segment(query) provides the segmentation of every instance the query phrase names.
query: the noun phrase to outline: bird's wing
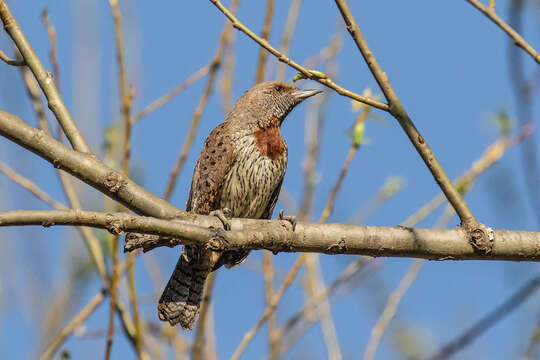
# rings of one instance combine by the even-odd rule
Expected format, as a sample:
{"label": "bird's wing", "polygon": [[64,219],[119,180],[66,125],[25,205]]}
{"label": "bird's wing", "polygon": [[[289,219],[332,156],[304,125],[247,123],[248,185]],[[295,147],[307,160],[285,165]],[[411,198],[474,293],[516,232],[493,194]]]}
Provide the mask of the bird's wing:
{"label": "bird's wing", "polygon": [[225,122],[216,127],[207,138],[196,165],[194,171],[189,197],[186,206],[186,210],[205,215],[216,209],[220,191],[227,175],[234,162],[234,151],[232,141],[227,130],[228,123]]}

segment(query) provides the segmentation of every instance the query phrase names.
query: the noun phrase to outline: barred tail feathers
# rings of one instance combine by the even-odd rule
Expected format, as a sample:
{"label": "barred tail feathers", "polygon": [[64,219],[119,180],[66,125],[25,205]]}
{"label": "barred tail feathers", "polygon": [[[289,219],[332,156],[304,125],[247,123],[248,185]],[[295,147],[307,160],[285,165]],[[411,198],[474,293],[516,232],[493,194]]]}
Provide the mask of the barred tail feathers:
{"label": "barred tail feathers", "polygon": [[173,326],[180,324],[185,330],[192,330],[198,317],[203,294],[205,281],[212,269],[219,255],[211,251],[204,250],[191,246],[187,246],[183,250],[179,260],[167,284],[159,301],[158,308],[158,312],[160,320],[167,321]]}

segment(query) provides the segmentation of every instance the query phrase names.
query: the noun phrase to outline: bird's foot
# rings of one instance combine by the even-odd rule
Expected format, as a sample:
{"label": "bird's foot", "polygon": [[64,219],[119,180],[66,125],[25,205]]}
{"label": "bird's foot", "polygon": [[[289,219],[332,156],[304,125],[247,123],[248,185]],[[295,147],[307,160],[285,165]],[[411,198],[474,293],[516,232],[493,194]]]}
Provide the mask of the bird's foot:
{"label": "bird's foot", "polygon": [[294,216],[285,216],[284,213],[284,209],[280,210],[278,217],[279,220],[283,220],[287,221],[291,223],[293,232],[295,231],[296,225],[297,224],[296,217]]}
{"label": "bird's foot", "polygon": [[216,217],[222,222],[224,230],[228,231],[231,230],[231,224],[228,218],[230,218],[231,212],[228,208],[223,208],[225,209],[220,209],[212,211],[208,214],[211,216],[215,216]]}

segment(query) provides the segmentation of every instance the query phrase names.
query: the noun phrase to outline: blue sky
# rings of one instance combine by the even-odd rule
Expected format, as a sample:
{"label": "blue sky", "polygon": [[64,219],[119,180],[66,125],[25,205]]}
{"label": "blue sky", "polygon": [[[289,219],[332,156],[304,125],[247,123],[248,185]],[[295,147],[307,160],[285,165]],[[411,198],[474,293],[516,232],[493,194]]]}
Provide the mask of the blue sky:
{"label": "blue sky", "polygon": [[[452,179],[466,170],[499,135],[489,116],[505,108],[515,118],[515,103],[508,73],[507,52],[510,41],[504,33],[464,1],[419,1],[401,2],[381,0],[377,1],[351,1],[351,8],[367,41],[408,112]],[[11,9],[40,57],[49,69],[47,37],[39,18],[46,6],[58,33],[61,90],[67,105],[95,152],[101,153],[104,129],[119,117],[112,20],[107,1],[34,0],[30,2],[10,2]],[[225,18],[209,1],[186,2],[165,0],[158,2],[121,0],[129,82],[135,87],[134,111],[139,110],[175,86],[212,59]],[[536,263],[470,262],[427,262],[402,302],[377,353],[379,359],[399,358],[388,336],[402,323],[416,330],[432,352],[505,300],[539,270]],[[0,230],[0,248],[4,254],[0,268],[0,358],[33,358],[39,337],[34,323],[41,315],[23,310],[22,305],[45,302],[50,289],[62,289],[73,253],[84,251],[74,231],[36,228]],[[368,145],[362,147],[354,160],[329,221],[341,222],[351,217],[372,197],[389,176],[403,176],[407,186],[367,220],[368,225],[396,225],[438,193],[437,185],[395,120],[383,112],[374,111],[384,121],[367,123]],[[132,166],[134,179],[155,194],[162,194],[205,83],[203,79],[133,127]],[[527,200],[518,147],[510,149],[501,161],[479,178],[466,200],[478,219],[494,228],[537,230],[537,222]],[[361,358],[372,327],[382,309],[388,292],[393,290],[412,261],[407,259],[381,259],[382,265],[373,276],[332,308],[344,358]],[[217,280],[215,302],[217,347],[220,358],[228,358],[263,310],[263,284],[260,274],[246,265],[230,271],[220,270]],[[355,119],[348,99],[333,93],[327,110],[318,170],[319,178],[312,219],[319,217],[351,143],[346,134]],[[540,298],[536,295],[455,358],[513,359],[521,355],[539,318],[538,305]],[[330,41],[340,18],[332,1],[312,0],[303,2],[291,46],[290,57],[301,63],[318,52]],[[307,104],[303,104],[288,116],[282,131],[289,148],[289,165],[283,187],[299,202],[303,183],[302,164],[306,151],[304,137]],[[0,159],[35,181],[57,199],[65,201],[52,166],[5,139],[0,139]],[[224,118],[218,84],[203,115],[197,137],[171,202],[184,207],[196,156],[208,132]],[[377,93],[376,84],[347,33],[339,56],[337,83],[359,93],[369,86]],[[0,108],[36,124],[17,70],[2,63],[0,67]],[[259,47],[250,39],[235,30],[234,98],[253,85]],[[0,176],[0,210],[47,208],[11,182],[5,176]],[[320,327],[314,326],[285,358],[326,358]],[[76,359],[92,359],[104,352],[104,338],[90,339],[71,338],[65,345]],[[243,0],[237,17],[257,33],[262,26],[265,1]],[[303,304],[302,286],[292,286],[279,309],[278,319],[281,324]],[[324,279],[329,283],[354,257],[321,256]],[[277,0],[270,42],[277,46],[284,28],[289,1]],[[538,8],[529,6],[523,36],[538,49]],[[153,252],[163,274],[168,277],[180,250],[162,249]],[[247,349],[245,359],[263,359],[267,351],[265,328]],[[80,304],[67,310],[72,317],[99,289],[99,281],[93,276],[80,293]],[[142,295],[151,295],[151,280],[142,259],[137,260],[138,288]],[[102,209],[102,198],[81,184],[84,209]],[[85,325],[90,330],[104,329],[109,307],[103,305]],[[115,359],[135,356],[124,337],[119,335],[112,351]],[[275,256],[276,267],[286,271],[296,257],[295,253]],[[146,319],[156,320],[155,301],[147,300],[140,306]],[[11,54],[10,42],[5,32],[0,37],[0,48]],[[275,77],[276,60],[269,56],[267,79]],[[525,56],[526,74],[538,72],[533,60]],[[497,12],[506,19],[507,1],[497,1]],[[438,216],[438,212],[419,225],[430,228]],[[255,265],[261,260],[260,252],[249,256]],[[304,80],[297,85],[307,89],[316,85]],[[29,286],[36,286],[36,294],[27,292]],[[537,96],[533,112],[540,110]],[[287,81],[296,73],[289,68]],[[449,227],[459,225],[455,217]]]}

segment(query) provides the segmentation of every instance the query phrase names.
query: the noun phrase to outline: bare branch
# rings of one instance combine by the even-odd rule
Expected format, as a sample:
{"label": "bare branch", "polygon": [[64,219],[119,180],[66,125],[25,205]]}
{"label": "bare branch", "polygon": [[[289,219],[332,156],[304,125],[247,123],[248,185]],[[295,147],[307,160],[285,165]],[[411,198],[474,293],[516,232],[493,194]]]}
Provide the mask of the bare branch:
{"label": "bare branch", "polygon": [[[261,37],[267,41],[268,41],[270,35],[272,20],[274,12],[274,0],[267,0],[266,5],[266,9],[264,22],[262,31],[261,32]],[[259,83],[264,81],[265,73],[266,58],[268,53],[262,48],[259,49],[258,63],[256,71],[255,80],[255,84]]]}
{"label": "bare branch", "polygon": [[280,61],[292,67],[304,75],[305,77],[318,82],[334,90],[339,94],[372,106],[385,111],[389,110],[388,105],[367,97],[358,94],[348,90],[338,85],[329,78],[323,78],[318,75],[313,73],[288,57],[273,47],[266,41],[258,36],[243,24],[228,10],[227,10],[219,0],[210,0],[216,7],[228,17],[234,27],[243,32],[261,46],[266,49]]}
{"label": "bare branch", "polygon": [[16,116],[0,110],[0,134],[22,146],[48,161],[56,167],[64,170],[76,177],[137,213],[162,218],[171,218],[186,214],[157,196],[152,194],[115,170],[105,165],[95,157],[72,150],[45,133],[29,125]]}
{"label": "bare branch", "polygon": [[481,12],[488,18],[493,22],[500,28],[513,40],[515,45],[520,47],[524,50],[540,65],[540,54],[534,50],[534,48],[527,43],[514,29],[500,18],[495,12],[494,8],[490,8],[483,5],[480,1],[476,0],[466,0],[473,6]]}
{"label": "bare branch", "polygon": [[[292,0],[289,9],[287,17],[286,22],[285,28],[282,35],[280,49],[279,51],[284,54],[288,54],[292,37],[298,16],[300,7],[302,0]],[[286,69],[286,63],[282,62],[278,64],[278,67],[276,77],[277,80],[284,81],[285,77]],[[268,37],[263,39],[268,40]]]}
{"label": "bare branch", "polygon": [[60,69],[58,60],[56,52],[57,46],[57,38],[56,31],[50,20],[49,15],[47,9],[43,10],[41,15],[42,21],[46,29],[49,40],[50,45],[49,56],[51,63],[56,84],[56,85],[60,93]]}
{"label": "bare branch", "polygon": [[2,172],[7,176],[14,182],[18,184],[22,187],[26,189],[30,192],[37,198],[41,200],[56,209],[67,209],[67,207],[55,200],[50,196],[38,187],[35,183],[19,174],[4,163],[0,161],[0,172]]}
{"label": "bare branch", "polygon": [[1,49],[0,51],[0,60],[4,61],[6,64],[14,66],[25,66],[26,64],[27,63],[23,60],[12,59],[5,54]]}
{"label": "bare branch", "polygon": [[147,106],[140,112],[132,116],[131,123],[134,124],[144,117],[148,115],[152,112],[158,109],[169,102],[177,96],[181,92],[188,88],[201,78],[208,74],[208,73],[211,68],[212,63],[209,63],[198,70],[168,93],[157,99],[153,102]]}
{"label": "bare branch", "polygon": [[198,322],[194,340],[191,351],[191,360],[199,360],[203,359],[203,351],[205,340],[205,330],[207,326],[209,319],[210,314],[209,310],[211,305],[212,296],[214,285],[214,283],[217,272],[212,272],[205,283],[204,292],[203,290],[204,296],[201,303],[200,317]]}
{"label": "bare branch", "polygon": [[403,227],[355,226],[336,223],[326,224],[298,222],[293,233],[291,222],[284,220],[231,219],[232,231],[226,231],[219,228],[220,222],[215,217],[199,215],[193,217],[191,222],[180,220],[170,221],[161,219],[131,215],[124,213],[106,213],[76,210],[67,211],[57,210],[17,210],[0,213],[0,226],[39,225],[43,226],[70,225],[88,226],[106,229],[111,233],[132,232],[159,236],[137,237],[128,238],[125,247],[125,251],[132,251],[141,248],[145,251],[164,246],[172,247],[184,244],[203,246],[215,251],[238,250],[255,250],[266,249],[275,252],[307,252],[333,254],[352,254],[379,257],[401,257],[422,258],[434,260],[496,260],[519,261],[540,261],[540,232],[511,230],[495,230],[496,240],[492,253],[487,254],[476,251],[468,241],[466,232],[461,228],[442,230]]}
{"label": "bare branch", "polygon": [[270,305],[266,307],[265,312],[250,331],[244,335],[244,338],[231,357],[231,360],[238,360],[251,340],[253,339],[255,335],[262,326],[275,311],[283,295],[293,281],[305,260],[305,254],[301,254],[296,261],[285,278],[281,286],[275,294]]}
{"label": "bare branch", "polygon": [[47,360],[51,359],[58,349],[71,334],[101,305],[105,298],[106,293],[103,289],[93,297],[90,301],[73,319],[66,327],[64,327],[58,335],[49,346],[40,358],[40,360]]}
{"label": "bare branch", "polygon": [[406,293],[411,284],[414,282],[424,262],[423,260],[414,260],[408,271],[403,278],[402,278],[395,291],[389,296],[387,304],[383,312],[375,325],[372,329],[371,334],[363,359],[368,360],[374,359],[376,350],[384,331],[395,314],[397,308],[401,300]]}
{"label": "bare branch", "polygon": [[540,276],[536,276],[532,279],[509,298],[462,334],[454,340],[443,346],[439,352],[428,359],[432,360],[440,360],[447,359],[454,355],[465,347],[503,318],[518,307],[532,295],[535,293],[540,286]]}
{"label": "bare branch", "polygon": [[91,150],[76,125],[61,97],[56,86],[51,73],[47,72],[24,34],[18,23],[10,12],[4,0],[0,0],[0,17],[4,25],[4,28],[16,45],[27,65],[31,70],[44,93],[48,101],[48,105],[58,120],[74,149],[84,153],[91,153]]}
{"label": "bare branch", "polygon": [[393,89],[386,74],[379,65],[361,32],[347,4],[346,0],[335,0],[347,27],[347,29],[351,35],[383,93],[389,105],[389,112],[396,118],[423,160],[448,200],[452,205],[459,216],[463,227],[470,232],[472,241],[477,241],[479,249],[489,252],[491,243],[490,241],[492,235],[486,226],[478,222],[461,195],[453,185],[450,179],[426,142],[414,125]]}

